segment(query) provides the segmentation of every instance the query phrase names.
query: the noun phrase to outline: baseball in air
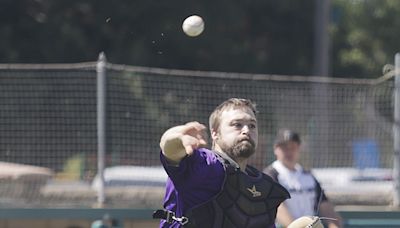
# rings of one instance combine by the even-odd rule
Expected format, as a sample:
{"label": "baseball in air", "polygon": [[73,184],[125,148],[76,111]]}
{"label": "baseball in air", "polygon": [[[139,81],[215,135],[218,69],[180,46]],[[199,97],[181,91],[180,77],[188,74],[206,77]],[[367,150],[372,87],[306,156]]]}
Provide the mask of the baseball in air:
{"label": "baseball in air", "polygon": [[202,18],[200,16],[196,15],[193,15],[188,17],[183,21],[182,28],[185,34],[191,37],[194,37],[199,35],[203,32],[204,28],[204,22]]}

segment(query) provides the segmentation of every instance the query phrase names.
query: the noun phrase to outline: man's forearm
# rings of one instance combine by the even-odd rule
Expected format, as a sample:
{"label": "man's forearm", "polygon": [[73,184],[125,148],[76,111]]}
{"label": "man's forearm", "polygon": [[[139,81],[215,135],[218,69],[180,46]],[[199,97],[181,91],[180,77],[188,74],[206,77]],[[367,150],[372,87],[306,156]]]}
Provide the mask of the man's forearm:
{"label": "man's forearm", "polygon": [[164,142],[162,147],[161,148],[162,152],[167,159],[172,163],[179,163],[182,158],[186,156],[185,149],[182,144],[181,140],[178,138],[172,138],[174,139],[169,139]]}

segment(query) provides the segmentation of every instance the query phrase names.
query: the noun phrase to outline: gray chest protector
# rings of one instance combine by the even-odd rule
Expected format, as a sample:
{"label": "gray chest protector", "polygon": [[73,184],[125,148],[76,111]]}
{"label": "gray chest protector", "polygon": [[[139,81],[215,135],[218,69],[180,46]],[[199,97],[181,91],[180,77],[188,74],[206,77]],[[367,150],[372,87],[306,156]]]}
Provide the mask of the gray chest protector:
{"label": "gray chest protector", "polygon": [[186,214],[190,221],[183,227],[194,228],[259,228],[274,227],[275,220],[278,206],[286,199],[291,197],[284,187],[277,183],[268,176],[262,173],[249,165],[246,169],[247,175],[240,171],[238,164],[224,154],[217,153],[217,155],[224,166],[225,172],[225,179],[221,191],[210,200],[191,209]]}

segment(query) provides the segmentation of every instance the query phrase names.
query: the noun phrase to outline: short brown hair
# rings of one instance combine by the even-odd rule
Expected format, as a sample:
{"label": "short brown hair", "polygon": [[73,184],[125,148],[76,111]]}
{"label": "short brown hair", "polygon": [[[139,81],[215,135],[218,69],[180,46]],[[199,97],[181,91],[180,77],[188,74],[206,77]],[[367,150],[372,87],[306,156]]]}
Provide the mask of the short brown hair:
{"label": "short brown hair", "polygon": [[252,102],[252,101],[248,99],[238,98],[230,98],[222,103],[214,109],[209,118],[209,124],[210,130],[212,130],[217,131],[219,127],[221,121],[220,117],[222,112],[229,109],[249,109],[254,113],[255,117],[257,113],[256,106],[256,104]]}

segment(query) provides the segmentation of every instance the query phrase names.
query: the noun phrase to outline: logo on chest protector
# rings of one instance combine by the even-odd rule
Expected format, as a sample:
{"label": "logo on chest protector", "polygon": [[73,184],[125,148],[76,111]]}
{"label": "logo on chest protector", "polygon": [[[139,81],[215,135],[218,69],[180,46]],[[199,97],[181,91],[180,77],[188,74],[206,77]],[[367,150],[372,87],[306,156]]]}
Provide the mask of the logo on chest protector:
{"label": "logo on chest protector", "polygon": [[247,188],[247,189],[251,194],[252,192],[252,196],[254,197],[258,197],[261,196],[261,192],[257,191],[256,187],[255,186],[254,184],[252,188]]}

